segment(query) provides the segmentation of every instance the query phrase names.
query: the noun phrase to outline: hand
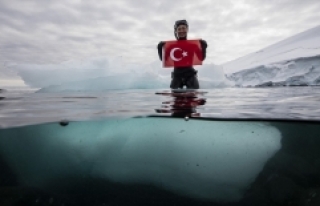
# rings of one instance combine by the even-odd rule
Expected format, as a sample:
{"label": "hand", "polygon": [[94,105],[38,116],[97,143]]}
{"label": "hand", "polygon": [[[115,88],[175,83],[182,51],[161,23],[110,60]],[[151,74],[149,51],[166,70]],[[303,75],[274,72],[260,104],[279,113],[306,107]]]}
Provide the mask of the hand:
{"label": "hand", "polygon": [[200,41],[201,47],[202,49],[206,49],[207,47],[208,46],[206,41],[201,39],[198,41]]}
{"label": "hand", "polygon": [[157,47],[158,49],[162,49],[165,44],[165,42],[161,41],[160,41]]}

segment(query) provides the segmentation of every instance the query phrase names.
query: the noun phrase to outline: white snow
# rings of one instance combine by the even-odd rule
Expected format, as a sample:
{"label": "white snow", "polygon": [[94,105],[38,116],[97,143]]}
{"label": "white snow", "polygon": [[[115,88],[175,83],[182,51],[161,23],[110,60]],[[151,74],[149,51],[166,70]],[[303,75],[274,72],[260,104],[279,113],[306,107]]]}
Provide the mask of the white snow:
{"label": "white snow", "polygon": [[293,60],[280,62],[267,65],[264,65],[253,68],[252,69],[244,70],[231,74],[227,77],[232,81],[234,81],[237,86],[259,86],[263,85],[272,86],[295,86],[320,85],[320,56],[316,56],[314,57],[309,57],[301,58]]}
{"label": "white snow", "polygon": [[310,57],[320,55],[320,26],[318,26],[289,38],[268,47],[260,50],[256,52],[224,64],[222,65],[225,72],[227,74],[238,72],[245,69],[250,69],[259,66],[263,65],[267,65],[279,62],[286,60],[293,60],[297,58],[304,57]]}
{"label": "white snow", "polygon": [[320,26],[314,28],[289,38],[259,51],[240,58],[222,65],[225,73],[229,80],[234,81],[237,86],[248,86],[267,85],[271,86],[278,85],[320,85]]}

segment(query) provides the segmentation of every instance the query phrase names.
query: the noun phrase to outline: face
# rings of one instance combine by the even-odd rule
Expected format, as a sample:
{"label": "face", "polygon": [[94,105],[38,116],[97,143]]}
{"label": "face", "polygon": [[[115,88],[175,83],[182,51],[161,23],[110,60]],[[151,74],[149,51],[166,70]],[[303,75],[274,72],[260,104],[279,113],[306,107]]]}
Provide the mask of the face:
{"label": "face", "polygon": [[176,33],[179,38],[183,38],[187,36],[188,30],[188,29],[186,25],[179,25],[176,30]]}

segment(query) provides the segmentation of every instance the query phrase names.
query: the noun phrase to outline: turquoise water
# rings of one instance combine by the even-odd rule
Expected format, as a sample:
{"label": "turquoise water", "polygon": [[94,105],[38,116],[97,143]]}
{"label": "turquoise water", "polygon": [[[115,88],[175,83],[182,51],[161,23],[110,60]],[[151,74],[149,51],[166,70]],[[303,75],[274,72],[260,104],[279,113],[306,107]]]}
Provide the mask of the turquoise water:
{"label": "turquoise water", "polygon": [[320,91],[318,87],[292,87],[288,88],[234,88],[202,90],[204,93],[188,95],[167,95],[155,94],[164,90],[151,90],[113,91],[94,93],[36,93],[6,92],[0,93],[0,124],[0,203],[8,205],[291,205],[316,205],[320,204],[318,195],[320,180],[320,138],[319,109]]}

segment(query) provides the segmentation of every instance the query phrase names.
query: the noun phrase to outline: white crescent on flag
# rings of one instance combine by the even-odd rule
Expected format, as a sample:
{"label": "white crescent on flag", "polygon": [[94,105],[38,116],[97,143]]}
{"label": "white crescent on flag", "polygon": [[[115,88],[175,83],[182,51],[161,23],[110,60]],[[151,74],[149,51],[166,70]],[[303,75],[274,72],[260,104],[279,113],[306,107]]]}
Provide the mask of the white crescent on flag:
{"label": "white crescent on flag", "polygon": [[176,58],[174,55],[175,51],[178,50],[183,50],[179,48],[173,48],[170,52],[170,58],[174,61],[179,61],[183,58],[182,57],[180,58]]}

